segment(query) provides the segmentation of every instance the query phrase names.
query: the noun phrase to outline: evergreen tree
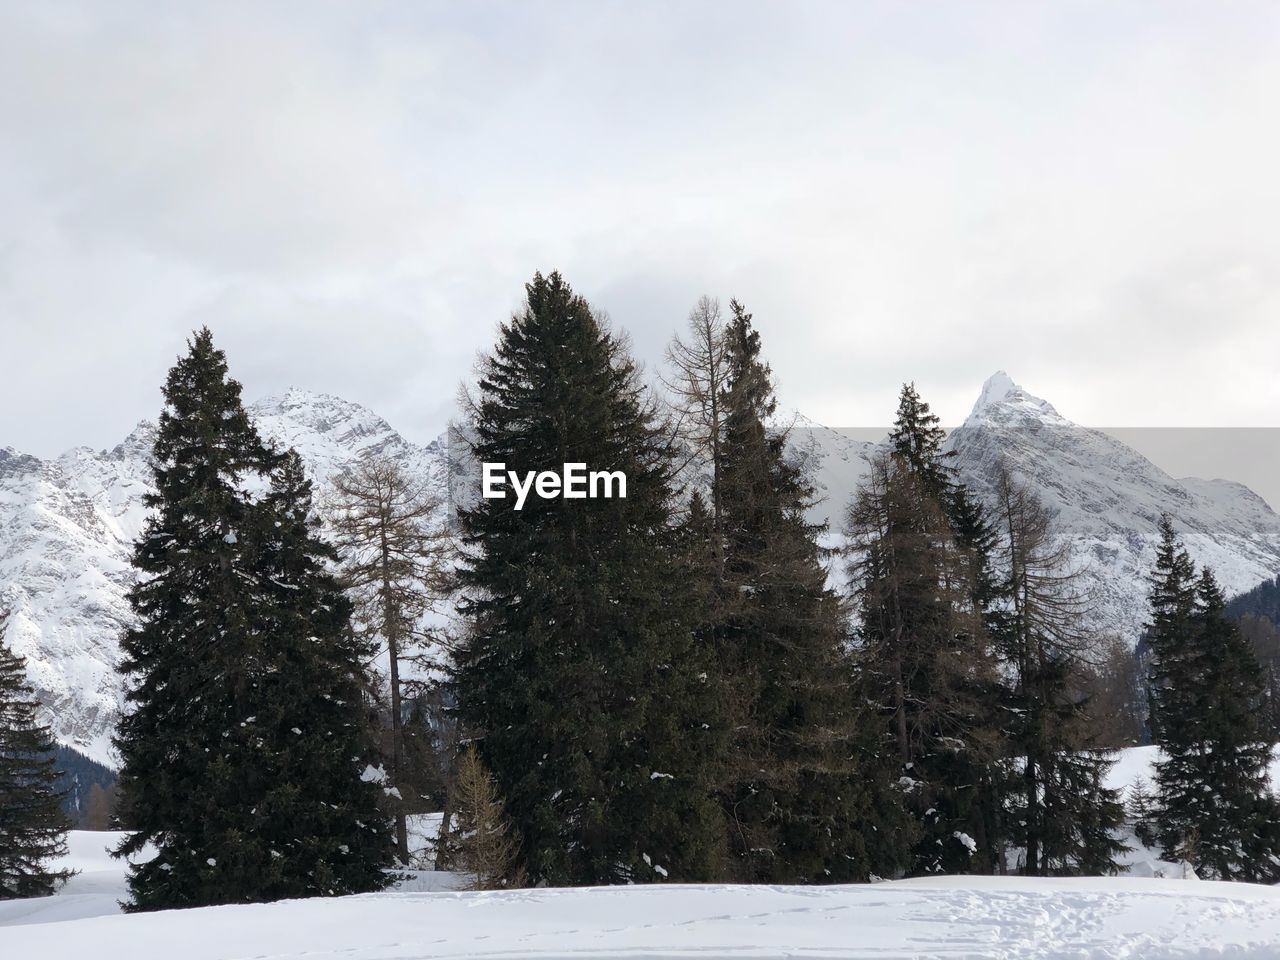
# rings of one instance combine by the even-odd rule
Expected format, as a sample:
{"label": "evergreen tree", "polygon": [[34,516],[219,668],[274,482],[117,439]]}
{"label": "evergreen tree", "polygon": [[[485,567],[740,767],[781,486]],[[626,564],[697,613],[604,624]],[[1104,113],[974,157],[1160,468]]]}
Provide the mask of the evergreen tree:
{"label": "evergreen tree", "polygon": [[6,614],[0,610],[0,900],[51,895],[72,873],[54,868],[49,862],[66,854],[66,832],[71,826],[63,808],[64,797],[57,787],[58,774],[54,766],[54,744],[48,726],[38,720],[39,704],[26,678],[25,661],[8,647],[5,637]]}
{"label": "evergreen tree", "polygon": [[1152,580],[1151,679],[1152,726],[1163,753],[1155,771],[1154,836],[1167,859],[1186,859],[1203,878],[1275,883],[1280,877],[1280,805],[1270,790],[1267,771],[1272,745],[1261,724],[1258,708],[1262,692],[1261,669],[1236,625],[1227,617],[1224,598],[1210,570],[1196,577],[1193,565],[1175,535],[1167,516],[1161,522],[1162,539]]}
{"label": "evergreen tree", "polygon": [[860,880],[901,870],[905,825],[887,765],[880,758],[874,720],[856,694],[843,610],[829,587],[816,538],[822,530],[805,519],[815,493],[805,475],[786,456],[786,434],[769,425],[776,407],[771,371],[761,357],[760,340],[749,313],[734,300],[726,347],[727,388],[722,401],[725,430],[720,446],[719,495],[723,569],[714,635],[722,671],[727,676],[734,736],[729,777],[720,794],[728,819],[733,876],[743,880],[767,882],[820,882]]}
{"label": "evergreen tree", "polygon": [[204,328],[170,372],[154,448],[155,493],[147,498],[154,511],[135,550],[134,565],[143,576],[129,597],[138,622],[121,640],[131,710],[121,721],[116,743],[120,752],[124,818],[135,830],[116,852],[125,857],[153,844],[156,858],[131,867],[129,883],[135,910],[254,901],[375,889],[384,885],[389,842],[373,785],[361,780],[369,741],[362,700],[361,653],[350,637],[349,606],[324,568],[333,556],[309,531],[309,490],[296,455],[276,455],[262,443],[241,405],[239,384],[227,376],[226,360]]}
{"label": "evergreen tree", "polygon": [[1151,657],[1148,691],[1152,731],[1155,742],[1187,743],[1196,742],[1196,681],[1204,672],[1204,666],[1199,663],[1194,634],[1195,594],[1195,570],[1189,555],[1177,540],[1169,516],[1162,516],[1160,523],[1161,539],[1151,580],[1150,600],[1152,616],[1147,639]]}
{"label": "evergreen tree", "polygon": [[482,364],[472,422],[477,463],[501,463],[518,472],[560,470],[565,463],[585,463],[590,470],[622,471],[626,477],[626,498],[575,499],[530,497],[518,512],[513,497],[484,499],[460,516],[466,554],[459,573],[469,630],[456,655],[454,682],[459,714],[496,781],[522,845],[524,863],[531,883],[576,884],[708,879],[716,875],[722,828],[709,794],[709,777],[723,740],[712,665],[693,638],[689,586],[681,580],[673,517],[670,452],[623,347],[557,273],[528,283],[526,306],[502,327],[497,348]]}
{"label": "evergreen tree", "polygon": [[888,451],[876,459],[850,510],[848,526],[853,591],[859,602],[860,669],[870,698],[880,709],[886,742],[896,754],[920,830],[909,868],[911,873],[994,872],[1002,844],[1001,799],[1004,787],[996,761],[1001,748],[998,726],[991,710],[997,684],[988,633],[998,592],[989,564],[993,535],[982,509],[957,482],[942,447],[945,432],[911,384],[903,388]]}
{"label": "evergreen tree", "polygon": [[986,714],[981,694],[992,686],[990,665],[972,640],[981,634],[972,604],[969,560],[954,542],[947,518],[923,481],[900,455],[886,454],[875,459],[850,511],[848,526],[853,591],[858,601],[858,664],[866,696],[880,711],[883,748],[894,756],[918,830],[908,867],[910,874],[969,872],[995,866],[995,847],[985,833],[988,818],[982,802],[986,767],[996,752],[982,727]]}
{"label": "evergreen tree", "polygon": [[367,775],[370,762],[378,759],[367,710],[370,679],[365,668],[374,655],[371,643],[351,629],[352,604],[335,574],[340,555],[316,534],[311,488],[298,453],[288,450],[270,475],[270,488],[261,505],[263,520],[254,528],[264,589],[262,675],[250,698],[256,711],[245,765],[258,764],[252,796],[259,797],[251,824],[263,882],[256,894],[264,899],[377,890],[390,882],[391,836],[380,806],[380,786]]}
{"label": "evergreen tree", "polygon": [[955,481],[954,471],[948,461],[949,454],[942,449],[947,433],[940,425],[940,419],[921,398],[912,382],[902,386],[894,425],[889,436],[889,444],[894,454],[901,460],[938,504],[944,507],[949,506]]}

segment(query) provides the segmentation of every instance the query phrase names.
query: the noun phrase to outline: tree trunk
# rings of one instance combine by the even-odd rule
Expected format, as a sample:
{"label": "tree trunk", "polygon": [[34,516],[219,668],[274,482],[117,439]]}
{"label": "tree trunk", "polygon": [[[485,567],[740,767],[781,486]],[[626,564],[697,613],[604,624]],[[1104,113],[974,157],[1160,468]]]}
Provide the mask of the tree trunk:
{"label": "tree trunk", "polygon": [[[398,616],[390,573],[389,547],[384,523],[381,532],[384,613],[389,657],[389,680],[391,704],[392,734],[391,778],[392,786],[399,792],[402,783],[401,770],[402,717],[399,666]],[[394,818],[398,856],[403,864],[408,864],[409,857],[406,815],[404,809],[404,799],[402,795],[397,798]]]}

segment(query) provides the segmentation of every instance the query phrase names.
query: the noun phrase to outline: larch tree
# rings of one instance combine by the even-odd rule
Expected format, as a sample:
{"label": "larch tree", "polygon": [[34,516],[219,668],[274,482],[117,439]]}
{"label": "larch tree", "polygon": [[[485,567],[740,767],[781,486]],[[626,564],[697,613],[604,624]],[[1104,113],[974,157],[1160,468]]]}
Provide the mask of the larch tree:
{"label": "larch tree", "polygon": [[409,859],[406,815],[418,778],[412,775],[410,758],[418,738],[406,734],[406,683],[402,672],[406,661],[413,661],[427,638],[423,619],[446,591],[450,539],[444,528],[442,499],[422,482],[411,477],[397,461],[378,454],[335,476],[325,510],[334,541],[342,557],[341,576],[355,604],[355,619],[369,637],[381,643],[387,651],[390,732],[390,781],[393,792],[397,849],[402,863]]}
{"label": "larch tree", "polygon": [[450,867],[467,876],[469,889],[478,890],[521,888],[527,881],[520,859],[520,839],[508,817],[494,778],[485,767],[475,747],[469,744],[460,755],[454,779],[454,805],[457,821],[450,853]]}
{"label": "larch tree", "polygon": [[[721,451],[725,429],[725,396],[728,378],[728,343],[719,300],[703,295],[689,314],[685,336],[674,336],[665,353],[670,373],[662,380],[675,409],[677,432],[695,459],[705,463],[710,473],[707,494],[713,535],[712,546],[715,552],[722,534],[721,517]],[[720,557],[713,551],[713,558],[718,573]]]}
{"label": "larch tree", "polygon": [[5,638],[6,613],[0,610],[0,900],[52,895],[72,872],[56,867],[54,862],[66,853],[66,835],[71,824],[63,808],[64,797],[59,788],[54,754],[55,746],[49,727],[40,718],[41,707],[27,679],[24,659],[11,650]]}
{"label": "larch tree", "polygon": [[1005,740],[1018,772],[1018,789],[1011,791],[1010,841],[1024,850],[1023,871],[1027,876],[1118,873],[1116,857],[1127,848],[1112,832],[1122,824],[1124,812],[1119,792],[1103,786],[1112,761],[1089,741],[1089,705],[1080,692],[1094,638],[1084,628],[1089,598],[1082,592],[1078,573],[1070,567],[1067,545],[1054,534],[1051,514],[1035,496],[1003,467],[996,477],[995,514],[1000,530],[997,565],[1003,573],[1005,606],[993,634],[1002,665],[1001,706],[1005,714]]}

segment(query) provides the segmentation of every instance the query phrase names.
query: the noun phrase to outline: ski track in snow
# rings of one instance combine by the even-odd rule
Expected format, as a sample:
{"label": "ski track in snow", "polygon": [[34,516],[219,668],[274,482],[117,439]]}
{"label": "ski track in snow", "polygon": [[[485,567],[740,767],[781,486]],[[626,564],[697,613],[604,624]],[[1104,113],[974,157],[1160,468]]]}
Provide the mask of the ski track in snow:
{"label": "ski track in snow", "polygon": [[0,933],[6,956],[34,960],[93,957],[103,960],[146,960],[181,956],[186,960],[433,960],[523,957],[574,960],[593,958],[911,958],[1182,958],[1220,956],[1274,958],[1280,956],[1280,892],[1269,888],[1147,880],[1029,880],[955,878],[853,887],[646,887],[480,893],[388,893],[345,898],[214,908],[6,927]]}

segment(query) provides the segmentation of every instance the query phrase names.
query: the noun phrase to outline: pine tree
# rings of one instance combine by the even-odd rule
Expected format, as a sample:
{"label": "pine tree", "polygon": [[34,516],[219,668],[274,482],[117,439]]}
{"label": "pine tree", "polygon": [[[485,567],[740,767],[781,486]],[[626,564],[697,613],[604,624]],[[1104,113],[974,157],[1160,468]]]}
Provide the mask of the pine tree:
{"label": "pine tree", "polygon": [[737,879],[762,882],[828,882],[860,880],[901,870],[904,822],[887,766],[878,755],[874,720],[857,695],[843,609],[829,587],[817,539],[823,529],[805,519],[815,495],[811,483],[787,455],[787,436],[770,423],[776,408],[772,377],[749,313],[735,300],[727,330],[724,436],[720,446],[719,495],[723,564],[714,642],[732,703],[733,739],[729,779],[719,792],[728,818],[732,873]]}
{"label": "pine tree", "polygon": [[1145,778],[1139,777],[1130,786],[1125,800],[1129,820],[1133,826],[1134,834],[1140,843],[1149,847],[1155,846],[1155,802],[1151,786]]}
{"label": "pine tree", "polygon": [[585,463],[590,470],[622,471],[626,477],[626,498],[575,499],[530,497],[518,512],[513,498],[483,500],[460,516],[465,552],[459,576],[469,630],[455,655],[454,682],[459,714],[498,785],[521,843],[530,882],[574,884],[710,879],[717,872],[721,824],[709,796],[708,778],[722,741],[711,662],[694,642],[688,584],[681,582],[674,519],[670,452],[622,345],[557,273],[528,283],[526,306],[502,327],[497,348],[483,363],[473,415],[476,460],[519,472],[561,469],[564,463]]}
{"label": "pine tree", "polygon": [[52,895],[71,875],[71,871],[53,868],[50,862],[66,854],[66,834],[71,825],[63,809],[63,796],[57,786],[58,774],[54,767],[54,743],[48,726],[39,721],[40,706],[26,677],[25,660],[10,649],[5,639],[6,614],[0,610],[0,900]]}
{"label": "pine tree", "polygon": [[866,697],[879,709],[884,749],[893,754],[919,831],[908,865],[909,874],[971,872],[995,860],[991,840],[983,834],[988,819],[982,804],[985,768],[995,748],[981,739],[985,708],[980,694],[991,685],[989,665],[970,639],[979,635],[978,617],[972,607],[968,559],[954,543],[947,518],[921,479],[899,455],[885,454],[875,459],[848,515],[851,585],[858,602],[858,665]]}
{"label": "pine tree", "polygon": [[1280,804],[1270,790],[1267,773],[1272,744],[1261,725],[1258,709],[1262,693],[1261,669],[1235,623],[1227,619],[1223,595],[1210,570],[1196,577],[1193,564],[1175,536],[1170,519],[1161,519],[1162,539],[1152,580],[1151,689],[1152,726],[1162,751],[1155,774],[1154,835],[1166,858],[1188,861],[1202,878],[1275,883],[1280,877]]}
{"label": "pine tree", "polygon": [[[336,476],[326,510],[337,546],[343,555],[342,574],[345,587],[356,602],[356,619],[368,633],[382,642],[387,648],[390,727],[390,782],[403,799],[414,779],[408,755],[414,745],[414,734],[406,732],[402,661],[413,659],[415,648],[425,641],[422,619],[446,588],[444,571],[449,544],[441,523],[441,499],[408,476],[395,461],[377,455]],[[396,842],[401,862],[408,863],[407,802],[395,803]]]}
{"label": "pine tree", "polygon": [[361,780],[369,742],[362,701],[361,650],[350,640],[349,606],[324,568],[333,556],[308,529],[309,490],[296,455],[276,455],[262,443],[241,405],[239,384],[228,377],[225,357],[204,328],[170,372],[154,448],[155,493],[146,500],[154,511],[135,550],[134,565],[143,576],[129,597],[138,622],[121,640],[131,710],[121,721],[116,743],[122,758],[123,816],[135,830],[116,851],[122,857],[154,844],[156,858],[130,868],[131,909],[142,910],[370,890],[382,886],[389,845],[374,786]]}
{"label": "pine tree", "polygon": [[1170,742],[1186,743],[1195,741],[1196,707],[1195,699],[1196,679],[1203,673],[1194,642],[1195,587],[1195,570],[1189,555],[1177,540],[1169,516],[1162,516],[1160,523],[1161,539],[1151,580],[1150,602],[1153,615],[1147,639],[1151,654],[1151,671],[1148,680],[1148,693],[1153,737],[1157,743]]}

